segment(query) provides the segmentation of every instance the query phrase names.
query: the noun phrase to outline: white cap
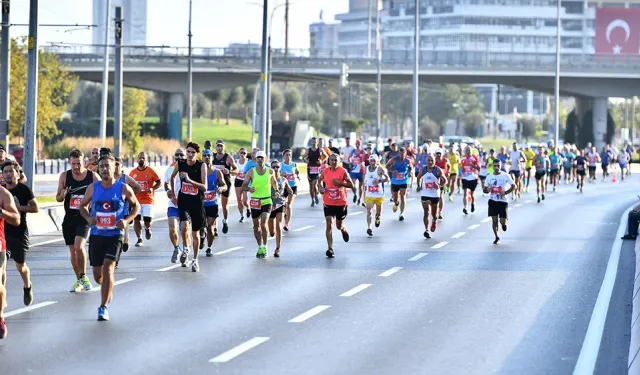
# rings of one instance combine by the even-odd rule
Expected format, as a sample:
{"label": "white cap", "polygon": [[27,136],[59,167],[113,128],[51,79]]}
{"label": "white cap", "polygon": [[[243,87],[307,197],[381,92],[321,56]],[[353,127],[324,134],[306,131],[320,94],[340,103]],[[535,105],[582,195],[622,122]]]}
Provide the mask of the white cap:
{"label": "white cap", "polygon": [[257,151],[255,156],[257,157],[255,158],[261,157],[266,158],[266,153],[264,151],[260,150],[261,151]]}
{"label": "white cap", "polygon": [[370,157],[369,155],[369,160],[374,160],[378,161],[379,159],[379,157],[377,155],[373,154]]}

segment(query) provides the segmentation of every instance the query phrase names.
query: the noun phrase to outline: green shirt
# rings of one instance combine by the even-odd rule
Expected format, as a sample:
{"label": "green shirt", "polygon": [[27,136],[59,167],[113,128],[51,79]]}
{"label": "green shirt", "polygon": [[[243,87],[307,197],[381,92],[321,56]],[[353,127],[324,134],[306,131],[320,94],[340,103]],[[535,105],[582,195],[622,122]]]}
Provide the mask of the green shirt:
{"label": "green shirt", "polygon": [[257,168],[253,168],[253,176],[252,180],[251,185],[255,190],[251,195],[253,199],[261,199],[261,206],[272,204],[271,193],[271,188],[270,177],[271,179],[270,169],[266,168],[263,175],[261,175],[257,172]]}

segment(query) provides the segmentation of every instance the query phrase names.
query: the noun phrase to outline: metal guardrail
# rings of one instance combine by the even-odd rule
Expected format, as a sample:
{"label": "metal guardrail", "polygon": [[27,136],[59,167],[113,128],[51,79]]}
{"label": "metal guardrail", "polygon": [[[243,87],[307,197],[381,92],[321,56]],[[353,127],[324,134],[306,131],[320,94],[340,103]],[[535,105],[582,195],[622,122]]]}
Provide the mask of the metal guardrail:
{"label": "metal guardrail", "polygon": [[[68,159],[46,159],[42,160],[36,160],[34,172],[36,175],[57,174],[66,171],[70,168]],[[149,166],[153,167],[168,166],[172,160],[172,156],[168,155],[155,155],[150,157]],[[137,166],[137,157],[134,155],[127,155],[122,158],[125,168],[131,168]]]}

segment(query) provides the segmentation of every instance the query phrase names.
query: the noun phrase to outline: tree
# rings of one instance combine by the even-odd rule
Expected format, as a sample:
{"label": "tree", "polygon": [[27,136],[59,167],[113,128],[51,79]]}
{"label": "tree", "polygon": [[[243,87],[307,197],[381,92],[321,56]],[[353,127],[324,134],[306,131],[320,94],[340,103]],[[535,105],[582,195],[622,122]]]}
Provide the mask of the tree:
{"label": "tree", "polygon": [[526,140],[528,141],[528,139],[536,136],[536,122],[535,118],[528,116],[522,116],[519,120],[522,131],[522,137]]}
{"label": "tree", "polygon": [[192,106],[193,116],[201,118],[202,117],[206,118],[210,118],[213,110],[213,106],[211,100],[205,95],[201,93],[195,93],[192,98]]}
{"label": "tree", "polygon": [[219,105],[220,101],[224,100],[223,96],[225,97],[227,96],[223,94],[222,90],[215,90],[213,91],[207,92],[206,91],[205,96],[211,100],[213,107],[211,118],[212,119],[220,118],[219,109]]}
{"label": "tree", "polygon": [[250,120],[249,115],[249,108],[252,107],[255,96],[255,92],[256,86],[254,83],[254,85],[250,85],[246,86],[243,88],[244,98],[243,104],[245,109],[245,115],[244,124],[248,124]]}
{"label": "tree", "polygon": [[301,95],[298,89],[292,86],[286,89],[284,93],[284,102],[283,106],[284,110],[291,114],[301,105],[302,99]]}
{"label": "tree", "polygon": [[428,116],[423,116],[419,123],[419,131],[420,139],[433,139],[439,136],[439,125]]}
{"label": "tree", "polygon": [[223,90],[225,93],[223,101],[226,109],[226,125],[229,125],[230,112],[230,108],[244,101],[244,95],[242,87],[237,87],[229,90]]}
{"label": "tree", "polygon": [[123,101],[122,131],[124,140],[127,144],[128,148],[131,152],[136,153],[141,149],[142,143],[140,135],[140,122],[147,112],[146,98],[144,90],[128,88],[124,90]]}
{"label": "tree", "polygon": [[564,142],[574,144],[577,140],[577,136],[580,126],[580,122],[576,113],[575,109],[568,114],[566,124],[564,138]]}
{"label": "tree", "polygon": [[464,119],[465,127],[464,127],[466,135],[472,137],[477,137],[479,128],[484,124],[484,113],[477,110],[464,114]]}
{"label": "tree", "polygon": [[272,111],[277,111],[281,110],[284,104],[284,97],[281,91],[274,85],[272,85],[271,90],[271,106],[270,106]]}
{"label": "tree", "polygon": [[[59,133],[55,123],[66,110],[69,98],[77,82],[77,76],[73,75],[62,65],[58,61],[54,54],[39,51],[38,95],[37,110],[37,133],[46,142]],[[23,38],[19,42],[15,39],[11,41],[10,114],[9,133],[11,137],[23,136],[25,119],[26,99],[27,65],[26,47]]]}

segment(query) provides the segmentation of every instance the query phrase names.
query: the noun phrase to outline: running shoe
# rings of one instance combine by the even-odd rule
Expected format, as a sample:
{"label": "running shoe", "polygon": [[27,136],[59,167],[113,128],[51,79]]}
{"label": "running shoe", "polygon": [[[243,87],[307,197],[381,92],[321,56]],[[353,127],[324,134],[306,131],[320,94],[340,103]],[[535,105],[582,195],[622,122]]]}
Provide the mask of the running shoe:
{"label": "running shoe", "polygon": [[545,200],[545,196],[543,192],[542,196],[542,200]]}
{"label": "running shoe", "polygon": [[354,194],[353,199],[353,203],[356,203],[357,202],[357,198]]}
{"label": "running shoe", "polygon": [[279,249],[275,249],[274,253],[274,257],[277,258],[281,257],[280,256],[280,251]]}
{"label": "running shoe", "polygon": [[394,213],[397,212],[398,208],[398,204],[394,202],[393,211]]}
{"label": "running shoe", "polygon": [[98,321],[109,321],[109,316],[108,311],[106,306],[100,306],[98,310]]}
{"label": "running shoe", "polygon": [[214,237],[219,237],[217,228],[214,228]]}
{"label": "running shoe", "polygon": [[228,224],[226,220],[223,220],[223,224],[222,229],[223,234],[227,234],[228,230]]}
{"label": "running shoe", "polygon": [[328,249],[325,254],[327,258],[334,258],[335,256],[334,250],[332,249]]}
{"label": "running shoe", "polygon": [[244,223],[244,216],[241,216],[239,222],[240,223]]}
{"label": "running shoe", "polygon": [[182,251],[180,257],[180,262],[182,265],[182,267],[186,267],[186,264],[188,257],[189,250],[186,246]]}
{"label": "running shoe", "polygon": [[471,203],[471,212],[473,213],[475,210],[475,204],[473,203]]}
{"label": "running shoe", "polygon": [[537,199],[537,203],[540,203],[541,201],[540,196],[538,196]]}
{"label": "running shoe", "polygon": [[206,257],[212,257],[213,255],[211,248],[207,248],[206,253],[205,251]]}
{"label": "running shoe", "polygon": [[70,291],[71,292],[78,292],[82,289],[82,285],[80,281],[81,280],[76,280],[76,281],[73,285]]}
{"label": "running shoe", "polygon": [[362,203],[360,199],[358,199],[357,204],[358,206],[362,205]]}
{"label": "running shoe", "polygon": [[8,333],[6,325],[5,318],[1,317],[0,318],[0,339],[4,339],[7,335]]}
{"label": "running shoe", "polygon": [[498,237],[497,236],[493,242],[494,245],[496,245],[500,243],[500,238]]}
{"label": "running shoe", "polygon": [[344,241],[345,242],[349,242],[350,237],[348,232],[346,228],[342,227],[344,228],[341,231],[342,237]]}
{"label": "running shoe", "polygon": [[29,306],[32,304],[34,296],[33,295],[32,286],[28,288],[23,288],[24,293],[23,298],[23,302],[25,306]]}
{"label": "running shoe", "polygon": [[401,214],[399,217],[399,221],[402,221],[400,222],[404,221],[404,216]]}
{"label": "running shoe", "polygon": [[199,272],[200,270],[199,266],[198,259],[193,259],[191,262],[191,268],[192,272]]}
{"label": "running shoe", "polygon": [[139,237],[135,245],[137,247],[141,247],[143,244],[143,240],[140,238]]}
{"label": "running shoe", "polygon": [[315,206],[315,202],[312,198],[311,203],[311,207],[314,207]]}
{"label": "running shoe", "polygon": [[171,263],[177,263],[178,255],[180,251],[179,245],[178,247],[177,245],[174,249],[171,259]]}
{"label": "running shoe", "polygon": [[248,219],[251,215],[250,209],[248,207],[246,210],[246,216]]}
{"label": "running shoe", "polygon": [[423,234],[426,239],[430,239],[431,237],[429,232],[427,231],[426,230]]}
{"label": "running shoe", "polygon": [[430,232],[435,232],[437,228],[437,221],[433,220],[432,224],[430,228]]}
{"label": "running shoe", "polygon": [[369,236],[373,236],[373,232],[372,229],[367,229],[367,233]]}
{"label": "running shoe", "polygon": [[315,202],[317,206],[319,203],[319,198],[317,194],[315,197]]}
{"label": "running shoe", "polygon": [[123,252],[127,252],[129,248],[129,244],[130,243],[127,242],[123,243],[122,248],[122,250]]}
{"label": "running shoe", "polygon": [[506,222],[503,224],[502,225],[503,232],[504,230],[506,233],[507,229],[507,224]]}
{"label": "running shoe", "polygon": [[79,280],[82,285],[82,286],[86,291],[90,291],[92,289],[92,285],[89,279],[86,275],[83,275]]}
{"label": "running shoe", "polygon": [[199,248],[201,250],[203,249],[205,245],[205,242],[206,236],[204,232],[203,233],[200,237],[200,241]]}
{"label": "running shoe", "polygon": [[379,227],[381,223],[381,221],[380,216],[376,216],[375,219],[375,227]]}
{"label": "running shoe", "polygon": [[290,225],[288,224],[284,224],[283,229],[286,233],[287,232],[290,230]]}
{"label": "running shoe", "polygon": [[467,207],[463,208],[463,213],[466,215],[468,215],[468,212],[466,208]]}
{"label": "running shoe", "polygon": [[453,195],[449,195],[449,201],[452,202],[454,201]]}
{"label": "running shoe", "polygon": [[151,233],[150,229],[145,228],[145,236],[146,240],[150,240],[151,238]]}
{"label": "running shoe", "polygon": [[442,213],[439,213],[438,215],[438,219],[441,220],[443,220],[443,216]]}
{"label": "running shoe", "polygon": [[259,246],[258,250],[256,254],[256,257],[260,259],[265,258],[266,254],[266,248],[263,246]]}

